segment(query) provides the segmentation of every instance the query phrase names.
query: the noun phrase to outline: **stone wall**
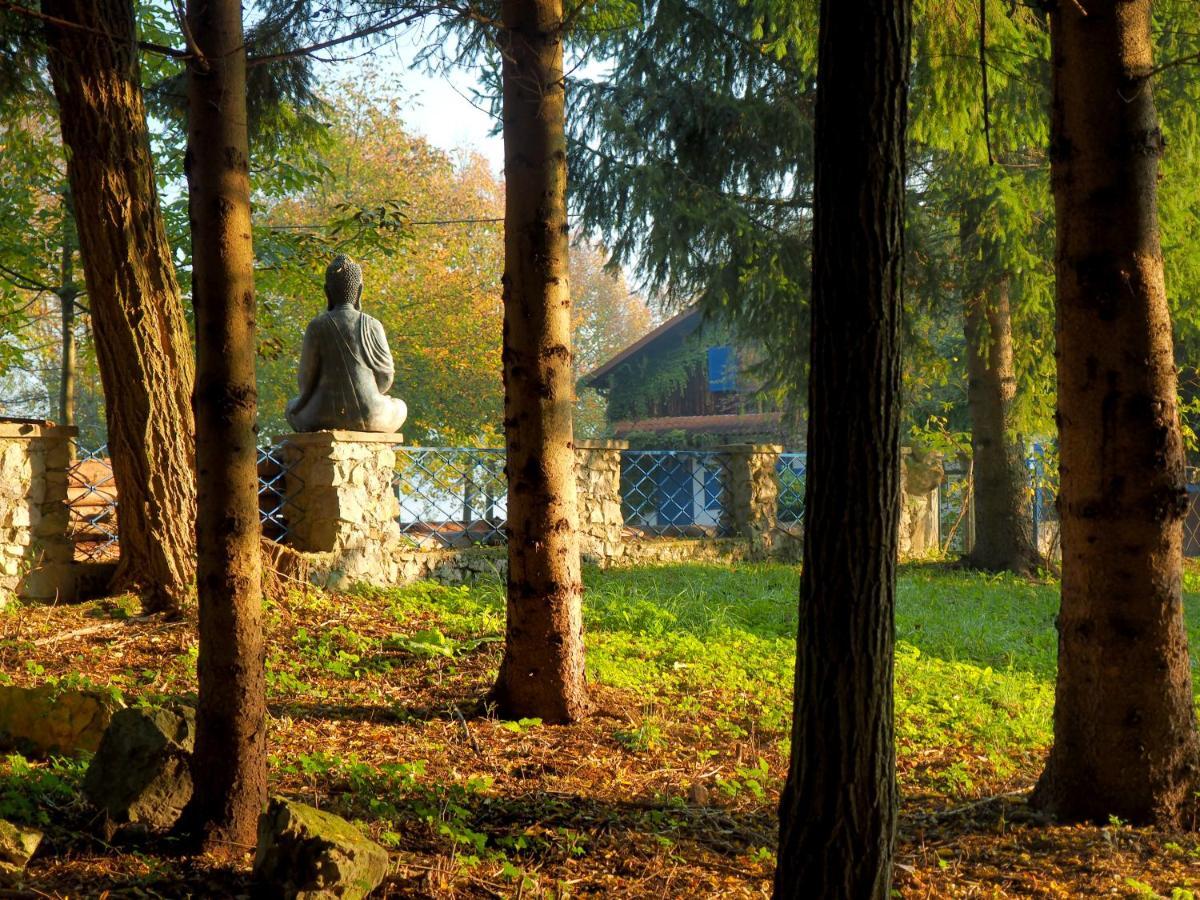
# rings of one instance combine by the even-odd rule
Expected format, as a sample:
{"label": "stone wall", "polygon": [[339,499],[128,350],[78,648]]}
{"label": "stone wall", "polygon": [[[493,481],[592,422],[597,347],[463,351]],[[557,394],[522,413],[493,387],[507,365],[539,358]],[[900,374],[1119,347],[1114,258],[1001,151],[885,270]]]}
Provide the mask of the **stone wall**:
{"label": "stone wall", "polygon": [[71,443],[77,430],[45,423],[0,422],[0,606],[16,595],[39,599],[69,599],[74,546],[69,536],[67,493]]}
{"label": "stone wall", "polygon": [[723,515],[727,531],[745,540],[752,555],[770,555],[785,536],[777,529],[778,484],[777,465],[783,446],[767,444],[735,444],[720,448],[727,475]]}
{"label": "stone wall", "polygon": [[403,440],[401,435],[340,431],[289,434],[279,439],[278,457],[284,461],[287,508],[288,542],[296,551],[334,555],[341,580],[389,584],[398,582],[399,573],[392,557],[395,549],[401,545],[398,501],[392,484],[397,460],[394,445]]}
{"label": "stone wall", "polygon": [[[504,575],[507,556],[504,547],[422,548],[401,534],[397,523],[398,505],[392,482],[398,436],[340,432],[288,435],[278,455],[286,462],[289,544],[309,557],[314,582],[337,589],[360,581],[388,587],[428,578],[456,584],[483,575]],[[621,493],[621,453],[628,445],[619,441],[579,442],[575,452],[581,552],[586,562],[604,567],[657,563],[774,559],[799,561],[803,543],[798,529],[783,529],[777,525],[777,464],[781,448],[775,445],[739,444],[720,449],[727,474],[723,488],[725,538],[639,539],[624,527]],[[906,457],[900,542],[902,555],[922,555],[937,546],[937,488],[930,469]]]}
{"label": "stone wall", "polygon": [[[281,437],[274,456],[283,463],[282,496],[287,498],[279,525],[286,525],[286,544],[305,556],[315,582],[334,588],[361,582],[387,586],[431,578],[452,583],[505,572],[505,548],[422,549],[400,532],[398,502],[393,484],[400,435],[329,431]],[[743,443],[721,449],[726,472],[722,497],[725,538],[643,539],[624,527],[621,492],[621,453],[628,445],[619,441],[579,441],[575,452],[581,552],[587,562],[602,566],[761,559],[799,560],[803,543],[798,530],[777,526],[777,464],[781,447]],[[0,604],[14,593],[37,599],[71,600],[104,574],[74,563],[67,508],[69,452],[74,430],[42,423],[0,422]],[[905,455],[900,540],[901,556],[923,556],[938,547],[938,489],[940,466]]]}
{"label": "stone wall", "polygon": [[624,525],[620,491],[621,451],[628,448],[628,443],[623,441],[576,441],[576,481],[579,523],[580,552],[586,562],[601,564],[620,555]]}
{"label": "stone wall", "polygon": [[901,508],[898,537],[899,553],[902,558],[918,558],[940,552],[940,523],[939,518],[940,486],[945,477],[940,457],[913,454],[909,448],[904,448],[902,455]]}
{"label": "stone wall", "polygon": [[504,577],[507,569],[507,555],[505,547],[483,547],[435,549],[425,549],[398,544],[388,547],[385,554],[367,555],[359,549],[322,553],[305,553],[311,582],[319,587],[344,590],[360,582],[382,587],[401,586],[424,580],[433,580],[448,584],[471,582],[480,577]]}

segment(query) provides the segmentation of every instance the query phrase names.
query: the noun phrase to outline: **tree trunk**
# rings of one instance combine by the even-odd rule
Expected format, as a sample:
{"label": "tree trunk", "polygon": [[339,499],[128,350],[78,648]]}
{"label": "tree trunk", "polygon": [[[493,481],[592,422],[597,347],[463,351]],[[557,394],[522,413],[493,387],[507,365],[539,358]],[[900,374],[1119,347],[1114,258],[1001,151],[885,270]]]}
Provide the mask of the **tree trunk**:
{"label": "tree trunk", "polygon": [[967,401],[971,426],[974,467],[975,540],[965,561],[970,565],[988,571],[1009,571],[1022,575],[1034,574],[1043,562],[1032,540],[1032,501],[1022,444],[1013,427],[1012,411],[1016,396],[1008,277],[987,264],[992,254],[981,253],[976,218],[967,211],[961,223],[961,243],[967,275],[964,315],[968,379]]}
{"label": "tree trunk", "polygon": [[[43,0],[42,11],[57,19],[81,24],[82,29],[48,23],[45,30],[50,71],[57,99],[63,140],[69,149],[68,174],[84,267],[98,364],[105,397],[109,449],[120,496],[120,558],[113,589],[140,589],[148,611],[177,609],[184,601],[195,574],[193,531],[195,480],[193,468],[193,421],[190,403],[193,375],[188,333],[155,185],[135,41],[132,0]],[[112,39],[98,39],[96,32],[113,35]]]}
{"label": "tree trunk", "polygon": [[491,696],[503,715],[535,717],[554,722],[576,721],[590,708],[585,681],[572,419],[574,398],[570,344],[570,312],[561,0],[504,0],[502,7],[503,93],[506,196],[503,359],[508,491],[508,560],[506,645],[499,675]]}
{"label": "tree trunk", "polygon": [[909,0],[822,0],[815,128],[815,194],[809,414],[809,456],[790,767],[780,802],[780,848],[774,887],[775,898],[888,898],[890,889],[897,800],[893,714],[894,603],[900,488],[900,323],[904,192],[904,152],[911,16]]}
{"label": "tree trunk", "polygon": [[1135,823],[1179,824],[1192,799],[1199,759],[1190,670],[1181,599],[1181,525],[1186,509],[1183,451],[1176,404],[1176,376],[1157,222],[1156,187],[1163,142],[1146,73],[1152,69],[1151,0],[1091,0],[1086,15],[1073,3],[1058,4],[1051,16],[1053,88],[1051,159],[1056,210],[1057,344],[1060,457],[1060,511],[1063,553],[1058,670],[1052,751],[1033,800],[1062,819],[1102,821],[1113,815]]}
{"label": "tree trunk", "polygon": [[189,134],[186,160],[193,248],[193,295],[197,335],[197,375],[194,401],[197,427],[198,509],[197,513],[199,632],[197,733],[191,769],[196,790],[181,819],[181,830],[200,841],[204,849],[236,854],[254,848],[257,822],[267,797],[265,655],[261,601],[260,531],[256,463],[255,305],[246,106],[246,58],[239,0],[189,0],[186,18],[203,59],[189,63]]}

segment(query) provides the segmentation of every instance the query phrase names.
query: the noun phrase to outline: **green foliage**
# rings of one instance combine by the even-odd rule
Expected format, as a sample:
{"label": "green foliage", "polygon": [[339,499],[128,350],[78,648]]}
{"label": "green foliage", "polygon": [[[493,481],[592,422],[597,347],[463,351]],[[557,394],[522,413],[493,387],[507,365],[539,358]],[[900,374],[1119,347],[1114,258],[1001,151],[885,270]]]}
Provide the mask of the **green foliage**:
{"label": "green foliage", "polygon": [[728,329],[710,327],[694,332],[686,337],[678,346],[658,352],[643,354],[618,366],[609,377],[609,416],[612,421],[634,420],[661,413],[663,404],[671,399],[682,395],[690,382],[706,365],[708,347],[729,340]]}
{"label": "green foliage", "polygon": [[464,640],[455,640],[444,635],[441,630],[434,628],[417,631],[410,635],[394,634],[385,639],[382,646],[387,650],[398,650],[420,657],[443,657],[451,659],[463,653],[470,653],[485,644],[501,642],[502,638],[498,635],[487,635]]}
{"label": "green foliage", "polygon": [[[675,722],[704,712],[712,718],[694,726],[706,742],[736,739],[752,731],[785,742],[789,724],[798,572],[793,566],[769,565],[685,565],[586,573],[585,623],[587,627],[589,676],[595,681],[634,692],[654,709],[669,709]],[[1031,753],[1049,742],[1056,647],[1057,586],[1002,576],[982,576],[931,566],[906,566],[899,581],[897,616],[897,734],[901,761],[960,747],[966,761],[912,775],[940,791],[967,796],[982,776],[1004,775],[1029,762]],[[500,584],[487,582],[470,587],[419,586],[385,593],[401,615],[432,607],[447,634],[479,634],[497,626],[504,602]],[[632,752],[645,752],[666,740],[666,723],[653,715],[615,731],[613,739]],[[1187,598],[1194,647],[1200,648],[1200,602]],[[726,789],[752,791],[753,774],[740,773]]]}
{"label": "green foliage", "polygon": [[636,25],[611,35],[598,52],[606,64],[604,77],[574,80],[568,92],[572,199],[585,227],[603,235],[616,260],[635,266],[649,289],[680,305],[699,301],[742,334],[765,345],[764,357],[776,364],[768,374],[791,387],[803,381],[803,355],[794,351],[806,329],[807,233],[810,211],[812,77],[815,67],[816,5],[811,3],[659,0],[645,4]]}
{"label": "green foliage", "polygon": [[74,802],[78,796],[87,762],[83,760],[54,758],[46,762],[33,762],[18,754],[9,754],[0,761],[0,818],[22,825],[44,827],[51,823],[51,811]]}
{"label": "green foliage", "polygon": [[909,152],[912,170],[908,213],[906,286],[909,309],[906,336],[905,384],[911,420],[916,428],[965,433],[970,427],[965,411],[967,351],[963,336],[963,304],[978,297],[991,304],[1001,282],[1007,291],[1012,312],[1018,395],[1009,426],[1020,433],[1053,433],[1053,214],[1045,149],[1048,139],[1048,32],[1042,15],[1027,8],[987,4],[988,103],[986,110],[979,60],[978,27],[979,4],[965,0],[926,0],[914,36]]}
{"label": "green foliage", "polygon": [[654,720],[646,719],[634,728],[626,729],[618,729],[613,732],[613,739],[624,748],[632,752],[645,752],[659,749],[665,744],[662,726]]}

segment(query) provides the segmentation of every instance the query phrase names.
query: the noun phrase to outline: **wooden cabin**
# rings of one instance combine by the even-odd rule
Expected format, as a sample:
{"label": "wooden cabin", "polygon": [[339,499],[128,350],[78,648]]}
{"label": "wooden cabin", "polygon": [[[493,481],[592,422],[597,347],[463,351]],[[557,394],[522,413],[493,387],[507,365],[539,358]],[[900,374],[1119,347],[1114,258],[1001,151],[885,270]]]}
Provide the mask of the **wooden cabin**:
{"label": "wooden cabin", "polygon": [[780,443],[792,448],[798,447],[796,429],[788,426],[782,411],[749,373],[755,358],[755,347],[738,341],[730,330],[705,320],[699,307],[695,305],[664,322],[582,379],[580,385],[600,390],[607,398],[608,428],[616,438],[634,438],[636,443],[659,446],[668,446],[682,434],[687,444],[700,446],[725,443],[758,442]]}

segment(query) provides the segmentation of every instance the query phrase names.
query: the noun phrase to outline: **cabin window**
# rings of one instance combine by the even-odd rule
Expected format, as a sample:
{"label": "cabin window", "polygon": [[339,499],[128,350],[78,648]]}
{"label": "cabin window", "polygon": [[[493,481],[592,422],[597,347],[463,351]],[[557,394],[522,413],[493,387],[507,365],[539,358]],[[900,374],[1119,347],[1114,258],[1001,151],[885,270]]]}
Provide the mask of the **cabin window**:
{"label": "cabin window", "polygon": [[709,347],[707,353],[708,375],[708,389],[710,393],[732,393],[738,391],[738,371],[737,358],[732,346],[728,345]]}

